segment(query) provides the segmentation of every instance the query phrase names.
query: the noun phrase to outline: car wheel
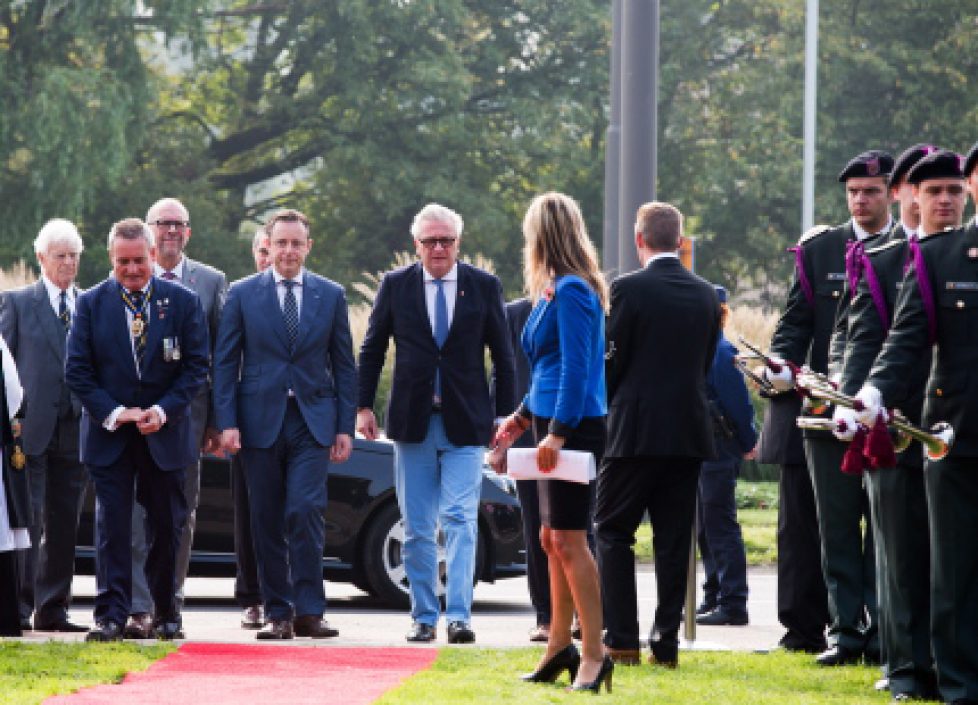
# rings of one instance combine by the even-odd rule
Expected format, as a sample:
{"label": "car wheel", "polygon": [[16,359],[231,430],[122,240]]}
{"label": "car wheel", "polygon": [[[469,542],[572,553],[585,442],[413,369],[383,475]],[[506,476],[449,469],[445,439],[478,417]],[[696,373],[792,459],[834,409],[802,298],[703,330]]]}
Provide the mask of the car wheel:
{"label": "car wheel", "polygon": [[[398,507],[394,502],[383,507],[372,520],[365,536],[361,562],[370,593],[389,605],[400,608],[410,608],[409,582],[407,578],[403,560],[404,528]],[[440,601],[444,603],[446,572],[444,538],[439,530],[437,551],[439,580],[437,591]],[[482,573],[486,552],[481,530],[477,539],[474,583]]]}

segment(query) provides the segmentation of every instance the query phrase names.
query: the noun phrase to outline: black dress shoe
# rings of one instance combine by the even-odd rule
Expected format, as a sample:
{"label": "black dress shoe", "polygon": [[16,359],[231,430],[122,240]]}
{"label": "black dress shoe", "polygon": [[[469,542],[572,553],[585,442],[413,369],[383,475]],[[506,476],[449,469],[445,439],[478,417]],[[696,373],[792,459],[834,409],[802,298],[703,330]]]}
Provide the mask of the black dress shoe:
{"label": "black dress shoe", "polygon": [[303,615],[295,618],[293,622],[293,627],[295,636],[316,638],[329,638],[338,636],[338,630],[330,626],[327,621],[316,615]]}
{"label": "black dress shoe", "polygon": [[259,629],[263,626],[262,613],[262,609],[260,605],[254,605],[243,608],[241,620],[241,627],[245,629]]}
{"label": "black dress shoe", "polygon": [[564,670],[568,670],[571,682],[575,680],[580,662],[580,655],[575,645],[571,643],[553,656],[545,663],[532,672],[520,676],[521,680],[529,682],[553,683]]}
{"label": "black dress shoe", "polygon": [[105,642],[120,641],[123,637],[123,626],[112,620],[102,620],[96,624],[95,628],[89,631],[85,638],[85,642]]}
{"label": "black dress shoe", "polygon": [[589,683],[573,684],[566,689],[572,691],[590,691],[596,694],[600,693],[601,683],[605,684],[607,692],[610,694],[612,690],[612,679],[615,662],[608,656],[604,656],[599,672],[593,681]]}
{"label": "black dress shoe", "polygon": [[862,655],[860,651],[854,650],[838,645],[831,647],[815,658],[816,663],[821,666],[831,666],[852,665],[860,663]]}
{"label": "black dress shoe", "polygon": [[654,628],[649,640],[649,647],[651,651],[648,661],[650,664],[664,667],[674,669],[678,667],[678,654],[679,650],[678,635],[674,635],[670,638],[666,638],[657,630]]}
{"label": "black dress shoe", "polygon": [[151,614],[144,612],[131,614],[123,631],[124,638],[131,639],[149,639],[153,637],[153,630],[154,622]]}
{"label": "black dress shoe", "polygon": [[435,640],[436,636],[436,630],[434,626],[419,622],[414,622],[406,637],[407,642],[431,642]]}
{"label": "black dress shoe", "polygon": [[475,642],[475,633],[467,623],[460,621],[450,622],[447,628],[447,639],[449,644],[466,644]]}
{"label": "black dress shoe", "polygon": [[31,620],[29,617],[25,617],[20,619],[20,629],[24,631],[32,631],[32,626]]}
{"label": "black dress shoe", "polygon": [[80,633],[89,631],[88,627],[73,623],[64,618],[60,620],[52,622],[37,622],[35,619],[34,631],[70,633]]}
{"label": "black dress shoe", "polygon": [[820,654],[827,649],[827,645],[824,639],[816,641],[807,640],[789,631],[779,640],[778,646],[789,652],[800,652],[812,654]]}
{"label": "black dress shoe", "polygon": [[268,620],[264,626],[256,633],[256,638],[260,640],[286,640],[294,638],[294,633],[292,620]]}
{"label": "black dress shoe", "polygon": [[704,599],[696,608],[696,614],[701,615],[706,614],[715,610],[719,606],[715,600],[708,600]]}
{"label": "black dress shoe", "polygon": [[182,629],[181,621],[177,618],[165,620],[158,620],[153,624],[152,633],[154,637],[160,640],[169,641],[176,639],[184,639],[185,635]]}
{"label": "black dress shoe", "polygon": [[712,611],[705,614],[701,614],[696,617],[696,623],[700,625],[715,626],[744,626],[748,624],[748,616],[746,612],[742,613],[737,613],[729,611],[722,607],[718,607]]}

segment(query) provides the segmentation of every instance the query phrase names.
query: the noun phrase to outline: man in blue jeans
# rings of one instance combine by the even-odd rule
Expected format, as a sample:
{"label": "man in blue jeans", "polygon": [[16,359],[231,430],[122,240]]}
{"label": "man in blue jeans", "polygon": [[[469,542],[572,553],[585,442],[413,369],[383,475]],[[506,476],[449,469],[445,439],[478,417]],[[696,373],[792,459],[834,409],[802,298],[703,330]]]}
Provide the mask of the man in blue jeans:
{"label": "man in blue jeans", "polygon": [[[734,365],[735,348],[721,333],[712,367],[707,379],[707,393],[714,424],[716,458],[703,463],[700,471],[698,494],[698,541],[706,573],[703,602],[698,610],[697,624],[745,626],[748,622],[747,601],[748,593],[745,546],[740,525],[737,521],[735,491],[741,460],[753,458],[758,435],[754,423],[754,413],[744,379]],[[726,289],[716,286],[722,312],[721,325],[725,324],[728,313]]]}
{"label": "man in blue jeans", "polygon": [[[395,485],[405,530],[404,565],[410,585],[412,626],[406,638],[412,642],[431,642],[441,609],[437,596],[438,574],[436,537],[439,524],[445,535],[447,571],[446,612],[448,643],[472,643],[476,638],[470,620],[478,527],[477,516],[483,458],[495,421],[515,408],[515,368],[500,281],[495,276],[456,260],[463,226],[461,216],[442,205],[428,204],[415,216],[411,229],[420,262],[386,273],[378,291],[360,353],[357,428],[367,439],[377,438],[379,430],[372,408],[389,341],[393,336],[396,352],[385,432],[395,443]],[[488,346],[496,374],[494,409],[490,399],[483,356]]]}

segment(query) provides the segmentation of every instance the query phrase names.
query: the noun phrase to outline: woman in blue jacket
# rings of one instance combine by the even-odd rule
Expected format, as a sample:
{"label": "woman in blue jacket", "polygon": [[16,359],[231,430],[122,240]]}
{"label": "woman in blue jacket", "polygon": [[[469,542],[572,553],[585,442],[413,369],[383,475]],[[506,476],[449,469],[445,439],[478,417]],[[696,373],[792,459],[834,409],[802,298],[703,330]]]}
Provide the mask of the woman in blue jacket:
{"label": "woman in blue jacket", "polygon": [[[531,365],[530,388],[519,409],[502,423],[495,445],[505,448],[531,425],[537,442],[537,465],[542,472],[553,471],[562,448],[592,452],[600,463],[605,443],[606,392],[604,366],[604,322],[608,299],[607,288],[577,204],[564,194],[548,193],[533,199],[522,224],[525,238],[524,269],[526,288],[534,305],[520,339]],[[551,588],[551,629],[546,651],[536,671],[524,676],[524,680],[552,682],[566,669],[574,680],[572,689],[597,691],[605,681],[610,689],[612,662],[605,658],[601,641],[602,619],[597,567],[585,537],[592,514],[593,481],[590,485],[557,480],[539,480],[538,489],[541,520],[541,543],[547,554]],[[572,614],[577,611],[582,634],[582,654],[578,654],[571,637]]]}

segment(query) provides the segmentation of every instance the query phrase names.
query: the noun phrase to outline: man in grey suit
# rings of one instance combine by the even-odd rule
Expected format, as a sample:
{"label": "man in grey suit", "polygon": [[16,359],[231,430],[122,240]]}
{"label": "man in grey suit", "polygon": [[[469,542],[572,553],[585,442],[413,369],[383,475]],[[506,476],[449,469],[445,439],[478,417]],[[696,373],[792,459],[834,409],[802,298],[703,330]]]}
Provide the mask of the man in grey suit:
{"label": "man in grey suit", "polygon": [[85,632],[88,628],[68,621],[76,532],[87,476],[79,458],[78,443],[80,404],[64,383],[66,340],[78,292],[75,283],[83,242],[72,222],[55,218],[44,225],[33,243],[42,273],[37,283],[0,295],[0,329],[17,365],[28,402],[23,423],[22,439],[29,477],[33,518],[30,527],[31,547],[22,553],[20,608],[23,627],[29,628],[31,612],[35,631]]}
{"label": "man in grey suit", "polygon": [[[198,295],[207,320],[211,353],[227,287],[225,273],[188,257],[183,253],[191,236],[189,211],[176,198],[163,198],[152,205],[147,212],[146,222],[154,231],[157,242],[157,258],[153,274],[163,279],[178,282]],[[137,503],[133,516],[133,578],[132,613],[126,628],[126,637],[145,638],[151,636],[153,606],[144,569],[146,559],[145,510]],[[183,586],[188,570],[200,488],[200,464],[197,460],[185,469],[185,490],[188,512],[187,521],[182,533],[176,561],[177,597],[178,610],[183,608]],[[209,452],[216,450],[217,433],[213,430],[210,383],[201,386],[192,404],[191,433],[202,449]]]}

